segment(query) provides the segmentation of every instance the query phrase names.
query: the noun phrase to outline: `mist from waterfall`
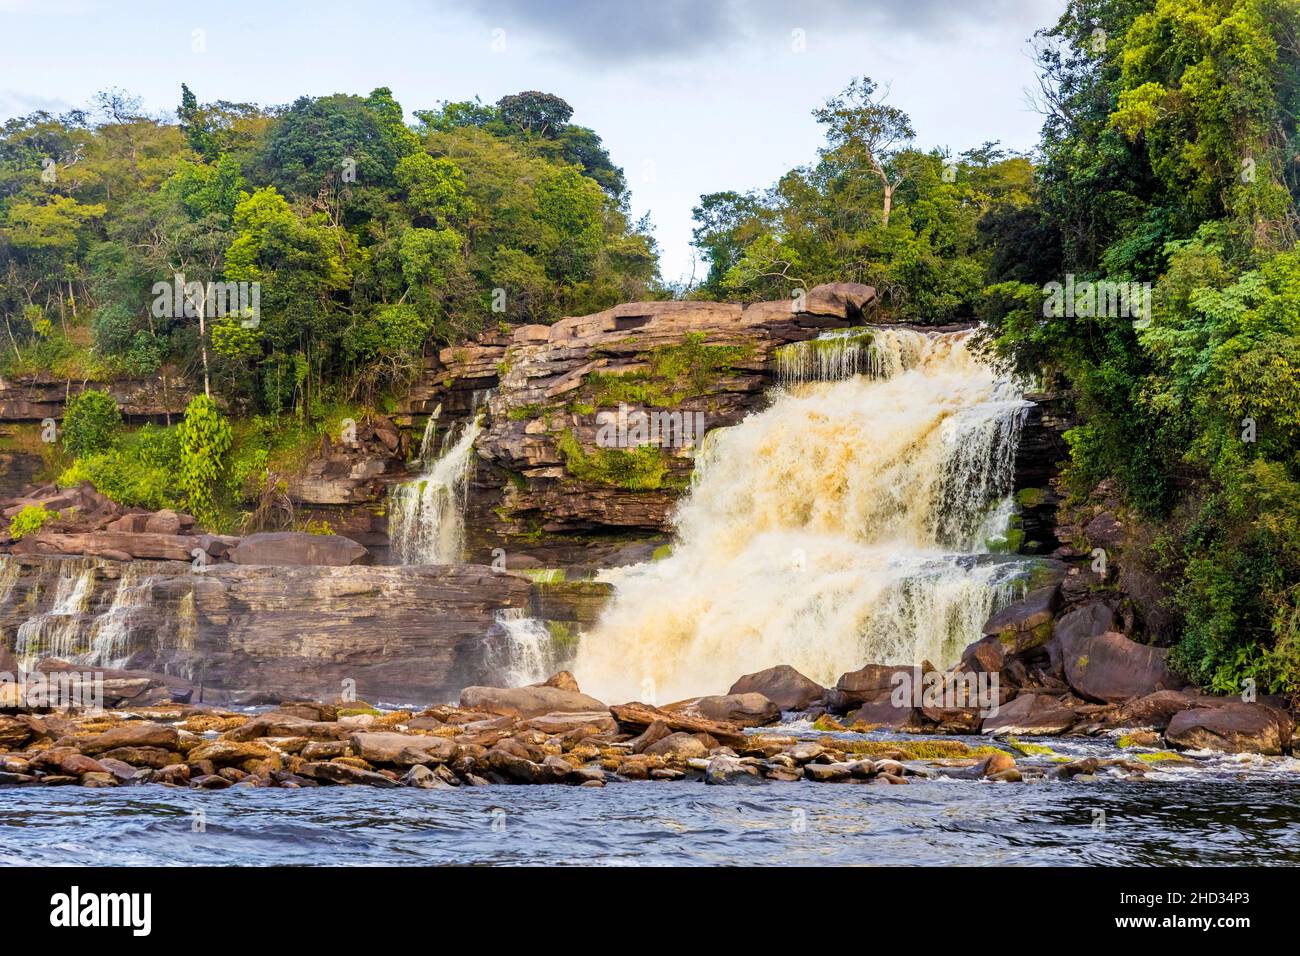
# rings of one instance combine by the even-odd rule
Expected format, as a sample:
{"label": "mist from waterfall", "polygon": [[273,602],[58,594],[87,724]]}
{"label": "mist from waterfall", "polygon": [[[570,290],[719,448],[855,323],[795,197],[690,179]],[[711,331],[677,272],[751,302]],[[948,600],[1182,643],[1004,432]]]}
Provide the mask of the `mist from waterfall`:
{"label": "mist from waterfall", "polygon": [[969,350],[970,332],[931,334],[894,328],[875,332],[864,357],[862,339],[842,345],[859,350],[852,365],[871,374],[847,373],[848,359],[827,359],[835,347],[805,342],[808,355],[787,354],[787,379],[808,381],[777,393],[771,406],[735,426],[710,433],[698,458],[691,492],[676,515],[677,541],[671,556],[610,575],[618,590],[597,627],[581,640],[574,669],[583,689],[609,700],[658,698],[659,702],[725,691],[740,675],[786,663],[824,684],[867,663],[953,663],[996,606],[1013,598],[1024,564],[989,554],[984,540],[1009,518],[1015,451],[1027,403],[1015,382],[1001,378]]}
{"label": "mist from waterfall", "polygon": [[439,454],[433,454],[437,417],[431,417],[422,441],[420,456],[423,472],[417,479],[395,485],[390,489],[387,510],[390,543],[398,562],[405,565],[458,563],[462,560],[464,549],[464,514],[469,478],[473,468],[473,444],[483,427],[480,416],[446,432]]}

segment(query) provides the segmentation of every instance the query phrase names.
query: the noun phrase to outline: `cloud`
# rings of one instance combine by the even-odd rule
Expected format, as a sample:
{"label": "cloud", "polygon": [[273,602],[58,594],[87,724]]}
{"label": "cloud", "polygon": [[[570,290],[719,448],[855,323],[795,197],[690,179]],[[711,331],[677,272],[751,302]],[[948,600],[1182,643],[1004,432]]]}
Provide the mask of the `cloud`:
{"label": "cloud", "polygon": [[11,90],[0,89],[0,121],[10,118],[24,116],[39,111],[43,111],[57,115],[73,108],[73,104],[61,98],[52,98]]}
{"label": "cloud", "polygon": [[866,33],[949,40],[972,28],[1009,20],[1021,24],[1042,18],[1043,0],[969,0],[960,4],[945,0],[812,0],[796,6],[785,0],[643,0],[625,3],[609,0],[469,0],[468,9],[490,26],[531,35],[548,47],[597,62],[659,58],[688,59],[700,53],[718,51],[776,31],[785,36],[793,29],[834,31],[837,36]]}

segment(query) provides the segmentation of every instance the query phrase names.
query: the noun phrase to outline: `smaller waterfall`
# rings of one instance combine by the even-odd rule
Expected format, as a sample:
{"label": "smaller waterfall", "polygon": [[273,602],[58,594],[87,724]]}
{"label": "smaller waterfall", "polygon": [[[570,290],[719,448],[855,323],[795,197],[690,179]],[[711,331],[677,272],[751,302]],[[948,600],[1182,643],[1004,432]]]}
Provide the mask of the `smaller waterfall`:
{"label": "smaller waterfall", "polygon": [[542,682],[565,667],[563,648],[557,648],[555,639],[545,621],[526,616],[522,608],[509,608],[498,612],[496,616],[497,629],[504,635],[504,655],[496,661],[504,686],[517,687]]}
{"label": "smaller waterfall", "polygon": [[111,606],[94,620],[89,633],[89,649],[80,662],[103,667],[120,667],[129,659],[131,651],[129,646],[132,622],[141,610],[150,606],[153,578],[141,574],[134,564],[128,564],[123,568]]}
{"label": "smaller waterfall", "polygon": [[924,350],[915,333],[888,329],[849,328],[824,332],[816,338],[779,347],[773,353],[777,383],[785,389],[813,382],[839,382],[861,374],[873,379],[888,378],[915,367],[922,361]]}
{"label": "smaller waterfall", "polygon": [[[450,429],[445,436],[440,454],[426,464],[420,478],[393,486],[388,501],[388,528],[391,545],[400,563],[406,565],[458,563],[462,558],[464,546],[464,511],[473,461],[473,445],[482,428],[481,418],[477,417],[462,426],[459,433]],[[421,450],[421,463],[427,460],[433,436],[432,425],[426,431]]]}
{"label": "smaller waterfall", "polygon": [[0,606],[4,605],[8,600],[19,577],[21,570],[19,563],[7,554],[0,554]]}
{"label": "smaller waterfall", "polygon": [[60,566],[54,599],[49,611],[34,616],[18,627],[14,655],[25,668],[35,664],[40,658],[51,657],[71,660],[80,653],[79,642],[92,594],[96,573],[96,564],[88,559],[64,561]]}

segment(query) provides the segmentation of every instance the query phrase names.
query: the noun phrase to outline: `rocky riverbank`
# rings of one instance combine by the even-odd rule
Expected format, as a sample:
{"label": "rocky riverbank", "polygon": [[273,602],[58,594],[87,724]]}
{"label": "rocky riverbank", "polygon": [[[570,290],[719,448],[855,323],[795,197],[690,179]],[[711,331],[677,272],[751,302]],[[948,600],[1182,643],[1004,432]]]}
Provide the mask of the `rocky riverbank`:
{"label": "rocky riverbank", "polygon": [[[986,716],[959,708],[898,705],[897,688],[924,669],[867,665],[826,689],[786,666],[742,677],[725,693],[658,707],[639,702],[609,705],[581,692],[573,676],[563,671],[542,684],[513,688],[465,687],[457,704],[384,711],[359,701],[282,700],[270,710],[254,712],[209,704],[165,702],[83,713],[46,708],[18,683],[0,684],[0,785],[110,787],[152,784],[197,789],[355,785],[433,789],[498,784],[559,784],[595,787],[632,781],[692,781],[720,785],[797,782],[904,785],[947,779],[1017,784],[1055,780],[1136,779],[1174,767],[1194,767],[1215,752],[1280,757],[1291,754],[1294,718],[1270,702],[1206,697],[1194,691],[1146,686],[1122,700],[1104,703],[1022,687]],[[1074,758],[1030,736],[1105,740],[1108,750]],[[943,688],[969,672],[983,641],[962,664],[926,684]]]}

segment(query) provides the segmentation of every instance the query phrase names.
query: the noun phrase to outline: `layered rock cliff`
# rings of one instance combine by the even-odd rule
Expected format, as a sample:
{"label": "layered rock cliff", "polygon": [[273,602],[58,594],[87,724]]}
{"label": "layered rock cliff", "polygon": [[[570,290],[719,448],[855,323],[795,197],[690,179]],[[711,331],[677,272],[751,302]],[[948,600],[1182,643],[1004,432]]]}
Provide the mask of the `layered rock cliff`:
{"label": "layered rock cliff", "polygon": [[499,681],[509,651],[498,621],[504,612],[536,617],[575,632],[592,624],[608,588],[592,583],[538,585],[521,576],[475,565],[407,567],[281,567],[220,564],[197,570],[189,563],[0,555],[0,649],[11,651],[25,668],[50,657],[78,664],[167,674],[215,690],[246,696],[295,694],[336,697],[349,688],[364,699],[425,702],[453,699],[463,686]]}

